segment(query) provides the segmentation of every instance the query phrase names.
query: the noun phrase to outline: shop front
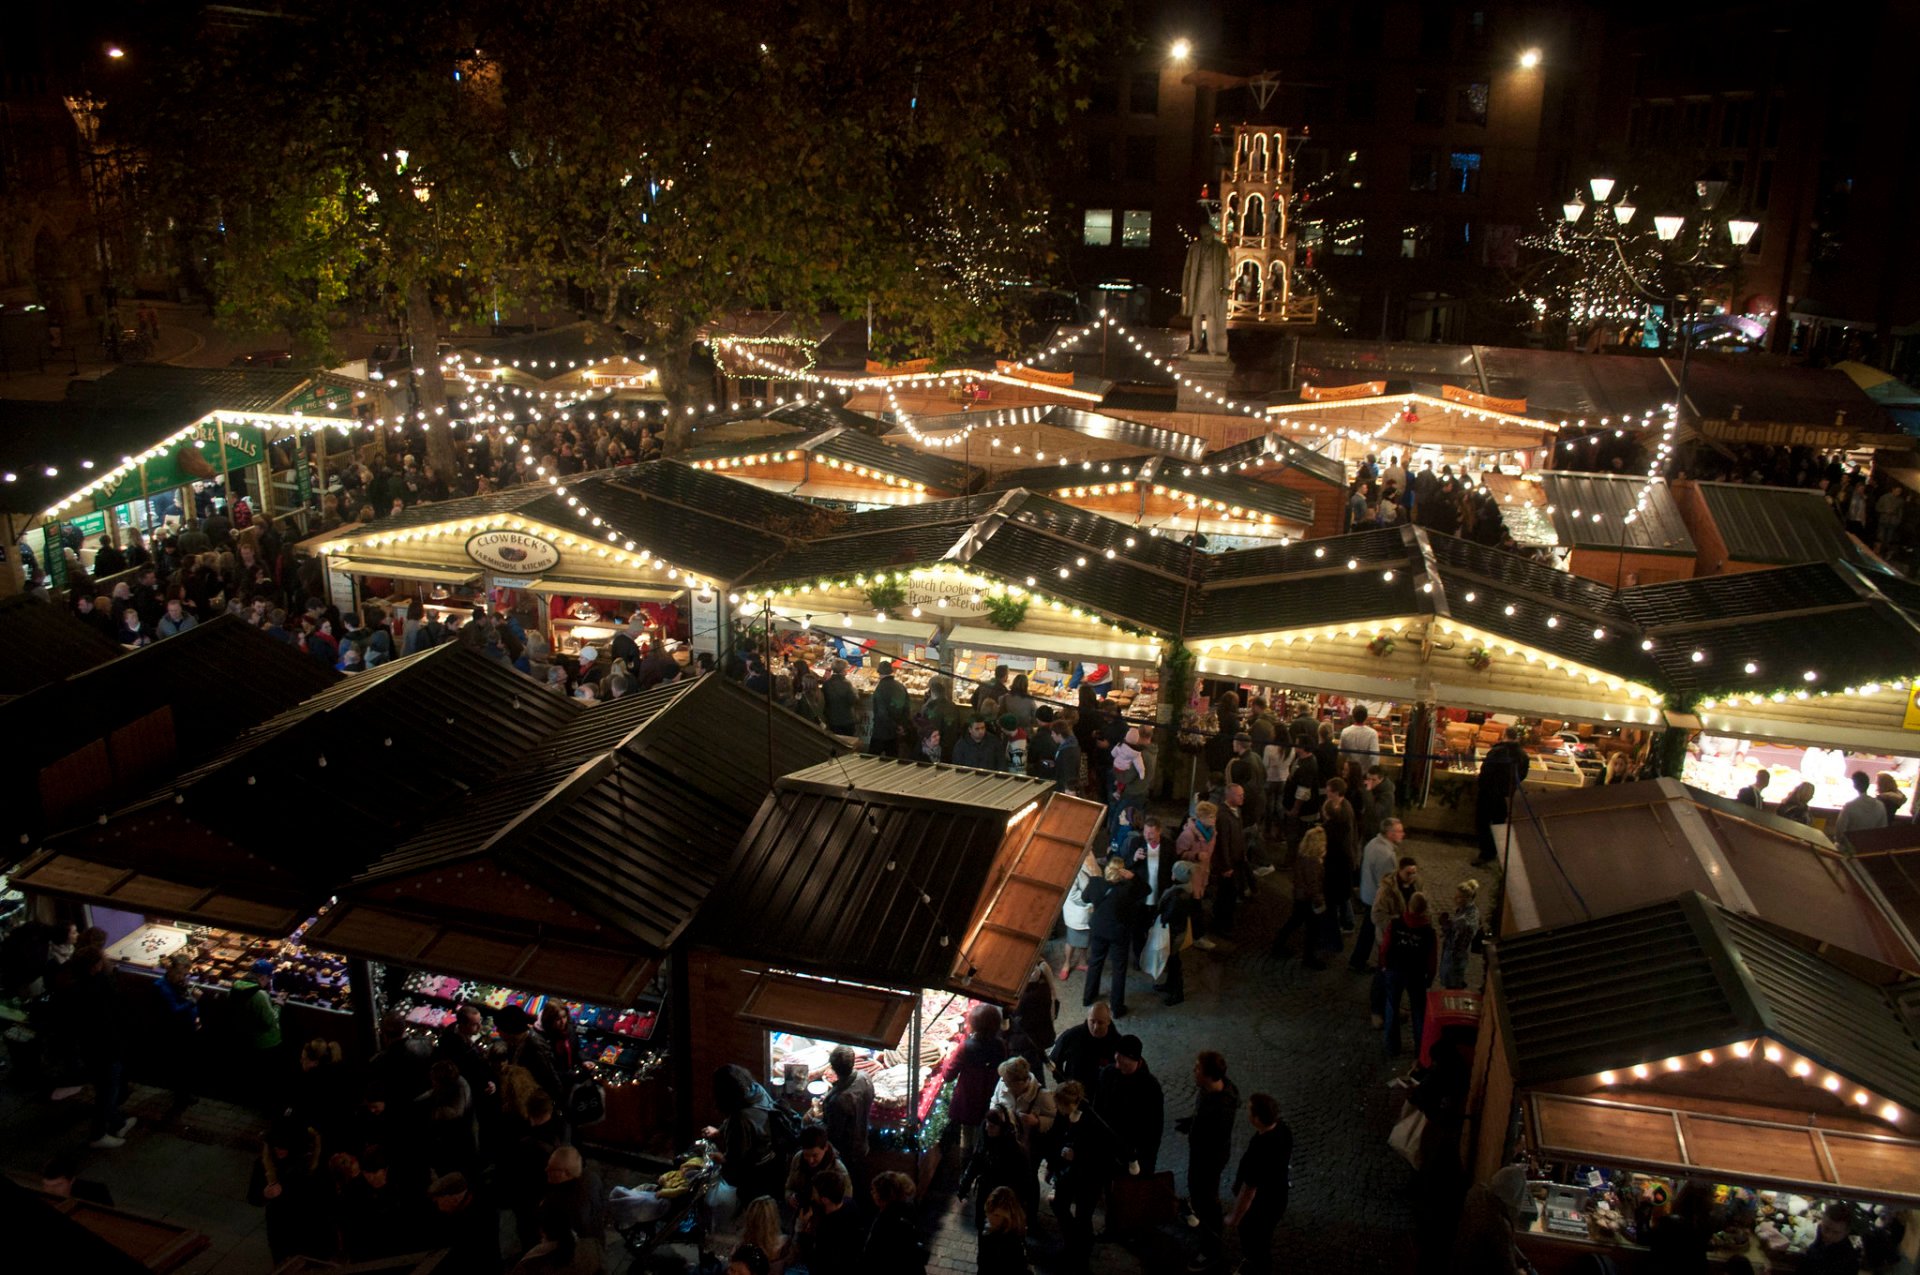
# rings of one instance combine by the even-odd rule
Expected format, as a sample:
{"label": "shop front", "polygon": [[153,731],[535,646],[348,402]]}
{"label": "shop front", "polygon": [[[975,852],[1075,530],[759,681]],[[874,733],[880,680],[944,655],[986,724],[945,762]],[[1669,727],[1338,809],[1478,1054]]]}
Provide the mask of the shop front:
{"label": "shop front", "polygon": [[1563,422],[1529,413],[1527,400],[1488,397],[1452,386],[1415,386],[1404,382],[1370,381],[1336,385],[1303,385],[1292,400],[1267,407],[1268,425],[1283,437],[1311,444],[1351,472],[1370,455],[1397,456],[1410,476],[1430,463],[1436,475],[1449,466],[1457,475],[1472,476],[1487,470],[1515,474],[1546,468]]}
{"label": "shop front", "polygon": [[978,471],[953,456],[936,455],[881,440],[870,431],[839,424],[828,428],[774,439],[712,444],[689,451],[681,458],[691,466],[798,499],[854,511],[917,503],[966,495],[978,477]]}
{"label": "shop front", "polygon": [[1722,1270],[1737,1256],[1756,1268],[1791,1269],[1816,1241],[1822,1216],[1832,1205],[1858,1243],[1920,1203],[1920,1142],[1912,1128],[1920,1110],[1920,1042],[1901,1007],[1911,1000],[1911,977],[1870,961],[1837,962],[1784,926],[1743,915],[1692,892],[1611,916],[1503,938],[1489,948],[1489,1027],[1481,1032],[1476,1069],[1479,1115],[1470,1158],[1480,1180],[1505,1164],[1524,1164],[1531,1190],[1520,1222],[1519,1249],[1545,1275],[1588,1268],[1599,1254],[1623,1272],[1657,1269],[1648,1250],[1655,1225],[1668,1213],[1696,1208],[1711,1235],[1709,1269]]}
{"label": "shop front", "polygon": [[827,1054],[845,1044],[875,1085],[880,1164],[925,1174],[942,1137],[952,1069],[972,1007],[983,1002],[1010,1010],[1026,984],[1080,863],[1102,834],[1102,806],[1055,792],[1044,780],[875,757],[852,757],[787,775],[775,783],[697,929],[689,961],[689,999],[698,1011],[690,1040],[697,1107],[713,1068],[732,1061],[774,1081],[783,1098],[802,1108],[825,1091]]}

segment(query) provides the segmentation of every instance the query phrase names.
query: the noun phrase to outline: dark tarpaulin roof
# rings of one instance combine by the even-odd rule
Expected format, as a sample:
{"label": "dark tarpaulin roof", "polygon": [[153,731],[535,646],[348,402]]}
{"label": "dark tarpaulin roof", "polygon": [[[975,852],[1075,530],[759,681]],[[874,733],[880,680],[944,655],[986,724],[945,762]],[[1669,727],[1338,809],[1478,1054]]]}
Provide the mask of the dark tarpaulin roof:
{"label": "dark tarpaulin roof", "polygon": [[1308,498],[1284,487],[1263,483],[1210,466],[1164,460],[1151,464],[1151,475],[1143,475],[1140,481],[1162,485],[1173,491],[1301,524],[1311,524],[1314,516],[1313,504]]}
{"label": "dark tarpaulin roof", "polygon": [[1730,560],[1749,563],[1788,564],[1835,561],[1865,563],[1864,555],[1822,493],[1815,490],[1712,482],[1698,484],[1708,511],[1727,548]]}
{"label": "dark tarpaulin roof", "polygon": [[1688,892],[1677,899],[1590,921],[1503,938],[1489,948],[1490,987],[1517,1086],[1536,1086],[1717,1048],[1761,1035],[1777,1039],[1805,1056],[1910,1110],[1920,1106],[1920,1039],[1889,991],[1792,942],[1771,928]]}
{"label": "dark tarpaulin roof", "polygon": [[[6,659],[0,662],[0,696],[19,696],[120,656],[122,649],[64,609],[24,594],[0,601],[0,651],[6,651]],[[14,736],[16,746],[29,746],[30,739]]]}
{"label": "dark tarpaulin roof", "polygon": [[733,953],[892,986],[923,988],[945,987],[1007,830],[1010,812],[1047,796],[1045,781],[880,758],[853,758],[779,780],[737,849],[721,894],[701,923],[702,938]]}
{"label": "dark tarpaulin roof", "polygon": [[[1628,551],[1694,557],[1697,548],[1665,483],[1655,483],[1642,508],[1635,509],[1649,483],[1647,478],[1546,470],[1542,475],[1557,539],[1563,547],[1619,550],[1623,544]],[[1630,523],[1627,515],[1637,514]]]}
{"label": "dark tarpaulin roof", "polygon": [[768,790],[768,734],[776,772],[812,765],[843,751],[825,732],[782,709],[768,710],[765,701],[716,674],[590,708],[573,718],[476,801],[460,804],[383,857],[356,880],[352,890],[485,856],[659,953],[665,951],[691,921],[726,868],[726,860]]}
{"label": "dark tarpaulin roof", "polygon": [[[334,684],[341,677],[290,645],[273,639],[234,616],[220,616],[174,637],[159,641],[0,704],[0,734],[19,741],[32,740],[32,753],[44,763],[57,760],[170,706],[167,756],[176,766],[193,765],[230,744],[234,736]],[[38,767],[18,764],[9,771],[19,789],[14,808],[20,820],[33,820],[39,833]],[[124,800],[132,793],[104,790],[104,801]]]}

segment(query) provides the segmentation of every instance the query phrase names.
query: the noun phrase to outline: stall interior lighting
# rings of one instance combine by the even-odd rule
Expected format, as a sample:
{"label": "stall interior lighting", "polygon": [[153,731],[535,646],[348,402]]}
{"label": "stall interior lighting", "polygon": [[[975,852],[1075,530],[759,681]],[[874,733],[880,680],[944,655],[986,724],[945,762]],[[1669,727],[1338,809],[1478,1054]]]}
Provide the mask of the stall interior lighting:
{"label": "stall interior lighting", "polygon": [[[1680,1056],[1669,1057],[1657,1065],[1668,1073],[1684,1072],[1692,1061],[1703,1067],[1713,1067],[1729,1055],[1740,1060],[1752,1059],[1757,1049],[1764,1061],[1778,1066],[1799,1079],[1811,1082],[1818,1073],[1818,1087],[1831,1094],[1842,1095],[1848,1083],[1836,1073],[1818,1067],[1809,1059],[1797,1057],[1770,1040],[1743,1040],[1731,1044],[1725,1053],[1709,1050],[1700,1051],[1690,1059]],[[1870,1110],[1878,1103],[1877,1112],[1881,1119],[1891,1123],[1900,1121],[1904,1113],[1898,1104],[1882,1100],[1868,1090],[1855,1086],[1846,1099],[1854,1106]],[[1611,1087],[1620,1082],[1621,1075],[1612,1069],[1598,1072],[1596,1079],[1601,1086]],[[1639,1080],[1648,1080],[1655,1070],[1654,1066],[1642,1062],[1631,1067],[1632,1076]]]}

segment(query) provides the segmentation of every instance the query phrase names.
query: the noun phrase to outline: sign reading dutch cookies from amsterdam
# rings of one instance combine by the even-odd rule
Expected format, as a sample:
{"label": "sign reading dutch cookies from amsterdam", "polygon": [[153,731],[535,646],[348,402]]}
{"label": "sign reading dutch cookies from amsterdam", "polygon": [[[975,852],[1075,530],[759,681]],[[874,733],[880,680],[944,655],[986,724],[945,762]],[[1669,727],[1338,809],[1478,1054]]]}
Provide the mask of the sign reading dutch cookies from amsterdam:
{"label": "sign reading dutch cookies from amsterdam", "polygon": [[475,534],[466,543],[466,552],[477,563],[492,570],[515,575],[525,575],[550,570],[559,563],[559,551],[551,541],[538,536],[516,531],[495,530]]}

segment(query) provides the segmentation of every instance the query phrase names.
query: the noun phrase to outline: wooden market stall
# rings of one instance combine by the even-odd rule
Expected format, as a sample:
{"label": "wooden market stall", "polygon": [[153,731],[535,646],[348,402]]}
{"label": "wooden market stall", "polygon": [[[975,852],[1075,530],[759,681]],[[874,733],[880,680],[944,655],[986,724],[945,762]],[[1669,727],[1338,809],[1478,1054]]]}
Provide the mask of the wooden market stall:
{"label": "wooden market stall", "polygon": [[1746,483],[1696,482],[1680,477],[1666,486],[1699,551],[1692,575],[1706,576],[1820,562],[1836,562],[1871,568],[1876,561],[1845,528],[1825,493],[1811,488],[1772,487]]}
{"label": "wooden market stall", "polygon": [[1005,476],[1011,472],[1065,462],[1075,465],[1139,461],[1156,456],[1188,464],[1201,462],[1209,445],[1207,438],[1168,426],[1164,421],[1138,421],[1079,406],[1033,404],[911,417],[911,430],[902,424],[892,438],[939,454],[958,456],[989,471],[998,486],[1009,486]]}
{"label": "wooden market stall", "polygon": [[1222,467],[1159,456],[1110,461],[1081,461],[1013,471],[997,479],[1001,488],[1029,488],[1078,509],[1094,512],[1143,532],[1177,541],[1196,535],[1199,546],[1215,552],[1301,538],[1311,533],[1316,515],[1312,502],[1288,488],[1260,483]]}
{"label": "wooden market stall", "polygon": [[[1450,832],[1468,829],[1480,755],[1512,725],[1523,726],[1534,761],[1526,786],[1532,791],[1596,783],[1610,749],[1644,749],[1645,733],[1663,724],[1659,671],[1613,592],[1512,554],[1409,526],[1210,557],[1186,638],[1200,675],[1262,694],[1292,694],[1296,708],[1323,719],[1340,718],[1354,701],[1370,705],[1382,738],[1382,768],[1397,779],[1416,820]],[[1206,734],[1205,719],[1191,727]]]}
{"label": "wooden market stall", "polygon": [[832,1046],[851,1045],[876,1082],[878,1144],[902,1158],[938,1145],[937,1128],[917,1138],[922,1122],[942,1119],[938,1099],[970,1005],[984,1001],[1009,1009],[1025,986],[1081,861],[1100,837],[1106,811],[1096,803],[1054,792],[1045,780],[868,756],[831,761],[782,777],[765,800],[698,926],[688,962],[689,1002],[695,1009],[690,1056],[695,1113],[709,1110],[708,1078],[720,1064],[737,1063],[756,1075],[803,1086],[819,1080]]}
{"label": "wooden market stall", "polygon": [[1920,1201],[1920,1045],[1911,1016],[1917,988],[1910,976],[1869,961],[1825,957],[1816,941],[1691,893],[1609,916],[1502,938],[1489,947],[1489,1010],[1480,1038],[1473,1099],[1479,1114],[1469,1159],[1479,1180],[1506,1163],[1525,1163],[1533,1188],[1518,1243],[1543,1275],[1574,1270],[1597,1250],[1624,1272],[1648,1268],[1648,1229],[1689,1180],[1711,1189],[1714,1270],[1735,1254],[1789,1267],[1810,1242],[1821,1207],[1833,1201],[1849,1206],[1857,1233]]}
{"label": "wooden market stall", "polygon": [[586,1135],[596,1142],[635,1148],[653,1145],[668,1131],[671,1113],[686,1111],[686,1086],[667,1071],[693,1026],[669,988],[685,971],[665,972],[689,926],[727,871],[727,858],[777,774],[813,765],[844,751],[821,730],[717,675],[667,685],[582,711],[517,760],[485,793],[456,803],[358,874],[313,931],[312,940],[375,963],[373,980],[382,1012],[398,1012],[424,1032],[448,1024],[463,1001],[490,1012],[512,1003],[536,1015],[549,999],[567,1004],[609,1101],[607,1117]]}
{"label": "wooden market stall", "polygon": [[1266,410],[1269,427],[1287,437],[1314,445],[1350,469],[1370,455],[1398,456],[1409,475],[1430,461],[1436,473],[1449,464],[1458,473],[1476,473],[1487,468],[1518,473],[1546,467],[1563,422],[1529,411],[1527,400],[1487,396],[1455,386],[1373,378],[1334,384],[1305,383],[1296,391],[1273,400]]}
{"label": "wooden market stall", "polygon": [[1541,477],[1558,546],[1567,552],[1567,567],[1575,574],[1618,588],[1691,578],[1700,551],[1668,483],[1633,476],[1555,471]]}
{"label": "wooden market stall", "polygon": [[1306,499],[1312,507],[1311,526],[1306,534],[1314,539],[1342,534],[1347,528],[1347,506],[1350,480],[1347,465],[1293,436],[1276,432],[1266,432],[1242,443],[1212,452],[1203,458],[1201,472],[1227,470],[1263,484],[1283,487]]}
{"label": "wooden market stall", "polygon": [[936,455],[875,437],[869,432],[841,424],[824,429],[767,439],[713,443],[691,449],[678,458],[686,464],[787,496],[854,509],[914,503],[965,495],[976,482],[979,472],[949,454]]}

